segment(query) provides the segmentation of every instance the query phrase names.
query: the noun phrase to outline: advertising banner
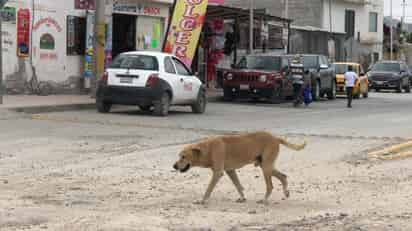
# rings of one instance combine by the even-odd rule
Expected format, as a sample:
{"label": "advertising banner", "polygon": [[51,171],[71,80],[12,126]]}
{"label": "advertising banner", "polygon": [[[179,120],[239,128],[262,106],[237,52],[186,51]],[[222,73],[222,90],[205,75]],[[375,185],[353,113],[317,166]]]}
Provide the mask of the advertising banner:
{"label": "advertising banner", "polygon": [[94,13],[89,12],[87,13],[86,22],[87,26],[86,27],[86,34],[85,59],[84,77],[87,79],[91,78],[93,75],[93,64],[94,46],[93,48],[94,42]]}
{"label": "advertising banner", "polygon": [[178,57],[190,68],[197,48],[197,47],[205,18],[208,2],[208,0],[180,0],[175,2],[175,6],[172,18],[169,27],[168,33],[164,43],[163,50],[164,52],[173,54]]}
{"label": "advertising banner", "polygon": [[223,5],[225,1],[223,0],[209,0],[209,5]]}
{"label": "advertising banner", "polygon": [[29,57],[30,49],[30,10],[28,9],[20,9],[17,14],[17,56],[20,57]]}

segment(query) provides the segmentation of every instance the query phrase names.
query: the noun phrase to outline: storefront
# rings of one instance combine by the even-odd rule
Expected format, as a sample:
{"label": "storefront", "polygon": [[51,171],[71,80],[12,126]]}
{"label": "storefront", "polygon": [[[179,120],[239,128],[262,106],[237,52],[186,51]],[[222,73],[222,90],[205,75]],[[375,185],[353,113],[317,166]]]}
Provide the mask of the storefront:
{"label": "storefront", "polygon": [[134,50],[138,50],[161,51],[165,32],[168,22],[171,4],[133,0],[120,0],[114,2],[112,16],[113,14],[113,47],[112,53],[113,57],[122,52]]}

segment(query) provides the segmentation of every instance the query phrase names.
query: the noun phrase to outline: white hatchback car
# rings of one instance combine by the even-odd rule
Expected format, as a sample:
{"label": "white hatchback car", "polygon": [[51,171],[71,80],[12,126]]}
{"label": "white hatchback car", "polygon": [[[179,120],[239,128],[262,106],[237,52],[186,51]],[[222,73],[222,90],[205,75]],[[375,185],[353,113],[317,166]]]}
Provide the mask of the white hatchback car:
{"label": "white hatchback car", "polygon": [[193,113],[204,113],[207,104],[206,89],[200,80],[176,57],[170,54],[158,52],[131,52],[123,53],[114,59],[111,65],[100,79],[96,96],[96,102],[97,110],[102,113],[109,112],[113,104],[128,105],[138,105],[142,111],[152,112],[159,116],[167,116],[171,105],[187,106],[191,106]]}

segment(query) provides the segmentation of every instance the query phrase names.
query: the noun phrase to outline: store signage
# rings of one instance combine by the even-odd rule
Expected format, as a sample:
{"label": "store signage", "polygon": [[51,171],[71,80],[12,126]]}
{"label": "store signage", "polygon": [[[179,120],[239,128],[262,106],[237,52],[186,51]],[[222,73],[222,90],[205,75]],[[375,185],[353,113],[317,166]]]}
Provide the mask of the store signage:
{"label": "store signage", "polygon": [[95,8],[96,3],[95,1],[97,0],[75,0],[75,9],[88,10],[94,10]]}
{"label": "store signage", "polygon": [[162,50],[167,53],[171,53],[178,57],[190,68],[197,48],[200,35],[205,18],[208,2],[208,0],[182,0],[176,2],[171,22],[170,21],[169,30]]}
{"label": "store signage", "polygon": [[94,41],[94,30],[93,32],[94,24],[94,14],[89,12],[88,13],[86,19],[87,20],[86,33],[86,44],[85,48],[86,48],[85,62],[84,75],[85,78],[91,78],[93,75],[93,63],[94,47],[93,49]]}
{"label": "store signage", "polygon": [[20,57],[29,57],[30,49],[30,10],[28,9],[20,9],[17,14],[17,56]]}
{"label": "store signage", "polygon": [[135,4],[119,3],[115,2],[113,6],[113,10],[116,12],[122,12],[135,13],[141,15],[156,16],[160,16],[161,14],[161,8],[159,7],[154,7],[144,6],[140,4]]}
{"label": "store signage", "polygon": [[62,28],[56,20],[51,17],[45,17],[47,18],[43,18],[36,22],[33,27],[33,31],[37,31],[42,25],[46,25],[46,27],[51,27],[51,26],[55,27],[55,28],[57,32],[61,32],[62,30]]}
{"label": "store signage", "polygon": [[13,23],[13,25],[16,21],[16,8],[12,7],[5,7],[1,9],[0,8],[0,12],[3,24],[4,23]]}

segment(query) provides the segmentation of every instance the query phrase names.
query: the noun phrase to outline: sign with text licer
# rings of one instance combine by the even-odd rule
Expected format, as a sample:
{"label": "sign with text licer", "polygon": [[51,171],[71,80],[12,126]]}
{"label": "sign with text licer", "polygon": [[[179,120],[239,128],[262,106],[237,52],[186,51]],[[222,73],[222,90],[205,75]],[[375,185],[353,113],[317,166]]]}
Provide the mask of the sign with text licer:
{"label": "sign with text licer", "polygon": [[203,25],[208,4],[208,0],[180,0],[176,1],[172,17],[163,47],[164,52],[173,54],[179,58],[190,68],[196,51]]}

